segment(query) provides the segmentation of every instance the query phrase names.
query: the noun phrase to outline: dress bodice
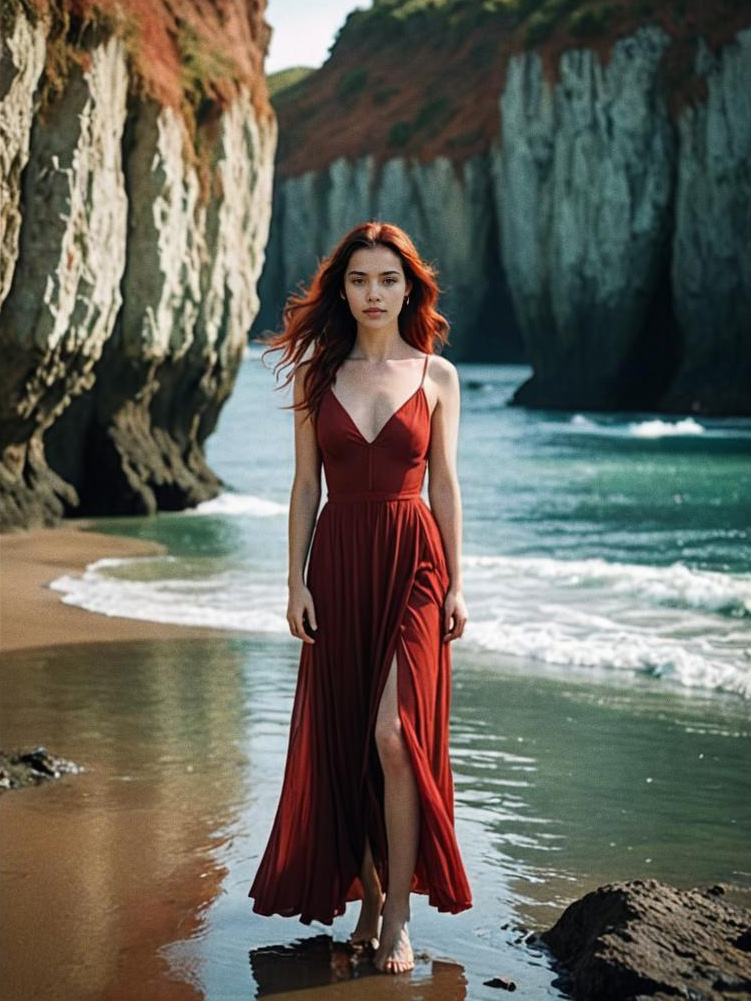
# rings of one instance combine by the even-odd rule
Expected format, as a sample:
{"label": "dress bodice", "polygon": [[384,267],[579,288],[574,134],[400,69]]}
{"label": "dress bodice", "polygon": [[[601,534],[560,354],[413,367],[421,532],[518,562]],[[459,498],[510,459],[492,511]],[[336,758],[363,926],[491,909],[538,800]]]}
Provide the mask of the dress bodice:
{"label": "dress bodice", "polygon": [[420,385],[391,415],[373,440],[366,440],[330,386],[325,392],[319,408],[316,429],[318,443],[321,450],[329,500],[397,499],[420,496],[425,475],[430,437],[430,407],[424,388],[424,381],[428,358],[426,354]]}

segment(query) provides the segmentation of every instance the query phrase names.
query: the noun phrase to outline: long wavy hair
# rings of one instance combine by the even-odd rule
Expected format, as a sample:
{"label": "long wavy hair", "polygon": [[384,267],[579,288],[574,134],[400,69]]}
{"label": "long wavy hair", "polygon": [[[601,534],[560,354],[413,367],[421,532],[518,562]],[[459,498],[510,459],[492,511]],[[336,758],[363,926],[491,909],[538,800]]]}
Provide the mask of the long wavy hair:
{"label": "long wavy hair", "polygon": [[340,294],[351,254],[357,249],[386,246],[400,257],[407,281],[413,282],[408,303],[404,302],[398,321],[402,338],[424,353],[434,353],[436,345],[448,344],[449,321],[435,309],[440,289],[436,281],[437,270],[422,259],[409,236],[395,224],[371,221],[358,225],[345,234],[329,256],[322,260],[307,289],[301,282],[302,292],[289,294],[282,311],[283,329],[269,338],[254,338],[254,342],[267,345],[261,359],[270,351],[284,350],[284,354],[275,367],[275,372],[288,365],[294,366],[286,379],[277,389],[282,389],[292,380],[297,366],[312,346],[304,382],[304,401],[282,409],[306,409],[315,418],[322,398],[342,361],[350,354],[356,338],[357,326],[347,301]]}

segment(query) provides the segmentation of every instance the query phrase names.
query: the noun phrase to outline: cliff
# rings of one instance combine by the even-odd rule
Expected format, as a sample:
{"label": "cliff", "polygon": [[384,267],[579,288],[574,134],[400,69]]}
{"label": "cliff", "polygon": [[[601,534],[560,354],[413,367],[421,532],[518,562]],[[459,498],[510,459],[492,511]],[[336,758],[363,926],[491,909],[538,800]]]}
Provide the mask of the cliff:
{"label": "cliff", "polygon": [[566,408],[643,409],[738,414],[751,412],[751,84],[751,8],[733,0],[711,7],[699,0],[660,5],[649,2],[562,0],[376,0],[372,8],[349,15],[324,66],[273,94],[280,130],[274,189],[274,210],[267,259],[260,286],[263,307],[253,332],[275,327],[284,295],[308,276],[346,228],[370,217],[402,224],[440,269],[444,308],[453,325],[449,351],[456,360],[528,360],[535,374],[516,394],[515,403]]}
{"label": "cliff", "polygon": [[259,307],[257,289],[270,223],[273,159],[278,135],[262,69],[269,36],[261,0],[233,3],[228,0],[15,0],[3,5],[0,46],[0,340],[0,514],[3,529],[55,521],[65,514],[130,514],[182,508],[214,495],[220,484],[205,462],[203,447],[232,388],[249,329]]}

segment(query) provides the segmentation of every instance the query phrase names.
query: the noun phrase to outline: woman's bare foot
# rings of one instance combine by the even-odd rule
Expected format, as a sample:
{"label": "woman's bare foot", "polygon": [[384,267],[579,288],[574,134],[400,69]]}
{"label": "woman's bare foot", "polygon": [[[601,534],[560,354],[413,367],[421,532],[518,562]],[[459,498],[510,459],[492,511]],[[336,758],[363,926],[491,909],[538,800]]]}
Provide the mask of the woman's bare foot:
{"label": "woman's bare foot", "polygon": [[379,925],[381,912],[385,897],[379,890],[375,895],[371,893],[363,897],[360,915],[356,926],[349,940],[351,945],[355,946],[360,945],[369,946],[374,949],[378,948],[379,940]]}
{"label": "woman's bare foot", "polygon": [[374,966],[383,972],[390,973],[399,973],[408,971],[414,967],[414,957],[408,933],[407,926],[410,916],[409,909],[400,909],[390,908],[386,904],[383,909],[383,923],[379,946],[373,958]]}

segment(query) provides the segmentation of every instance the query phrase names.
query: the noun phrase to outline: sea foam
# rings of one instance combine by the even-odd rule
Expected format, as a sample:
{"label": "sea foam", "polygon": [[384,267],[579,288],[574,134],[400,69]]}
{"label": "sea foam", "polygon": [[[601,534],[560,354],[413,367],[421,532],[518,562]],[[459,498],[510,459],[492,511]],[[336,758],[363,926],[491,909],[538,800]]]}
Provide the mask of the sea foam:
{"label": "sea foam", "polygon": [[288,505],[253,495],[229,492],[223,492],[216,497],[200,503],[195,507],[185,511],[185,515],[204,516],[235,516],[266,517],[286,514],[288,510]]}
{"label": "sea foam", "polygon": [[751,617],[751,575],[729,573],[692,568],[677,562],[665,567],[624,563],[596,558],[577,560],[564,560],[547,557],[481,556],[466,556],[465,566],[489,569],[496,568],[500,576],[534,577],[554,581],[567,586],[584,588],[602,585],[617,593],[646,599],[654,604],[697,609],[738,617]]}
{"label": "sea foam", "polygon": [[[531,666],[559,665],[645,676],[691,689],[715,689],[751,698],[751,576],[692,568],[679,563],[662,567],[610,562],[600,559],[567,560],[533,556],[468,555],[463,558],[465,591],[470,616],[461,642],[471,646],[523,659]],[[64,575],[50,584],[68,603],[104,614],[147,620],[290,636],[286,615],[287,590],[283,566],[227,569],[218,559],[166,556],[98,560],[88,566],[82,576]]]}

